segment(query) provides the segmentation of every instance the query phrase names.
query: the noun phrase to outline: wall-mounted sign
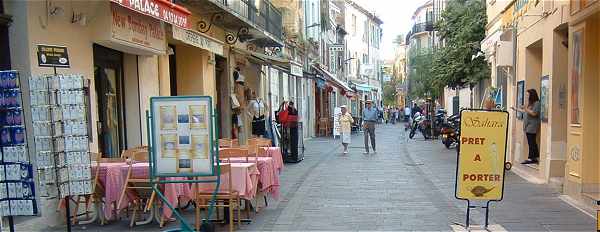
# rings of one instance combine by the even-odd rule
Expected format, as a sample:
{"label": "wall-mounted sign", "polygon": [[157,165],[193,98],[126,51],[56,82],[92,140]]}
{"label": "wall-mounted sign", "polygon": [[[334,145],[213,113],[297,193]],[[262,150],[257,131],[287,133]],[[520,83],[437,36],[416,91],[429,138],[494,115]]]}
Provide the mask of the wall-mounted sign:
{"label": "wall-mounted sign", "polygon": [[61,46],[48,45],[44,45],[40,44],[41,45],[37,45],[37,49],[38,65],[44,67],[63,67],[67,68],[70,67],[70,63],[68,55],[67,47]]}
{"label": "wall-mounted sign", "polygon": [[455,197],[459,199],[468,200],[493,200],[497,201],[503,199],[505,161],[508,125],[508,112],[500,111],[463,110],[461,113],[461,132],[459,154],[457,160],[456,182],[455,189]]}
{"label": "wall-mounted sign", "polygon": [[296,76],[302,77],[303,75],[303,73],[302,66],[292,63],[290,63],[290,74]]}
{"label": "wall-mounted sign", "polygon": [[164,24],[157,20],[148,16],[133,12],[115,4],[111,4],[110,8],[112,13],[111,39],[116,40],[121,43],[132,44],[156,51],[157,52],[163,53],[166,51],[165,34]]}
{"label": "wall-mounted sign", "polygon": [[210,97],[206,96],[173,96],[169,97],[153,97],[150,99],[151,109],[151,126],[152,154],[152,170],[153,176],[190,176],[213,175],[213,150],[212,143],[213,139],[212,131],[213,127],[212,120],[212,101]]}
{"label": "wall-mounted sign", "polygon": [[223,56],[223,45],[208,38],[199,33],[192,31],[179,28],[175,27],[172,27],[173,33],[173,38],[182,41],[186,43],[209,51],[216,54]]}
{"label": "wall-mounted sign", "polygon": [[189,18],[191,14],[187,9],[181,6],[175,4],[170,1],[166,0],[112,0],[110,1],[137,12],[154,18],[179,27],[186,28],[191,28],[191,22]]}

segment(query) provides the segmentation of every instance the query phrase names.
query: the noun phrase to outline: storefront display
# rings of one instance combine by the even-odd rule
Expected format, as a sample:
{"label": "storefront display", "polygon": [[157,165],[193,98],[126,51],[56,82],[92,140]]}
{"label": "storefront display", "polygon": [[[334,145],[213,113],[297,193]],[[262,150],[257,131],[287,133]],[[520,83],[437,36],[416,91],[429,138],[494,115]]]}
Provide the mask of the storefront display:
{"label": "storefront display", "polygon": [[17,71],[0,71],[0,150],[2,154],[0,164],[0,216],[27,215],[37,215],[37,207],[35,197],[36,192],[33,177],[33,170],[27,150],[26,132],[24,124],[19,74]]}
{"label": "storefront display", "polygon": [[87,110],[87,101],[85,79],[82,75],[59,75],[34,76],[30,78],[30,95],[35,147],[37,162],[40,195],[48,197],[58,196],[62,198],[67,196],[92,194],[90,157],[88,141]]}
{"label": "storefront display", "polygon": [[213,174],[213,161],[211,153],[212,129],[213,131],[211,120],[212,105],[210,97],[153,97],[150,99],[152,116],[151,125],[151,133],[153,153],[153,173],[157,176],[189,176]]}

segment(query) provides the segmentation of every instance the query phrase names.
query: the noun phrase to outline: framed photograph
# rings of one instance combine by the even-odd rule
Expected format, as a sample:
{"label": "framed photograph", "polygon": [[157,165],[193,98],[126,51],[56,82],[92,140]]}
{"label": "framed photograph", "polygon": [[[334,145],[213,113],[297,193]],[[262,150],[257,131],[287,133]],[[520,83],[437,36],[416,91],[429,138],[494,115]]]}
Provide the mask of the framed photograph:
{"label": "framed photograph", "polygon": [[[518,108],[524,106],[524,99],[525,85],[525,81],[523,80],[517,82],[517,96],[516,101],[517,99],[516,106]],[[523,120],[523,113],[521,112],[517,112],[517,119]]]}
{"label": "framed photograph", "polygon": [[161,156],[164,158],[172,157],[176,157],[177,149],[178,145],[177,144],[177,134],[161,134],[160,137]]}
{"label": "framed photograph", "polygon": [[580,81],[583,71],[583,66],[582,62],[583,56],[583,28],[579,30],[572,33],[572,38],[573,47],[572,58],[571,77],[571,111],[571,124],[580,124],[581,94],[581,85]]}
{"label": "framed photograph", "polygon": [[192,105],[190,106],[189,107],[189,112],[191,116],[191,119],[190,128],[197,129],[206,129],[207,127],[207,106],[205,105]]}
{"label": "framed photograph", "polygon": [[549,96],[550,80],[548,75],[541,77],[541,81],[540,98],[541,110],[540,114],[542,122],[547,122],[548,120],[548,112]]}
{"label": "framed photograph", "polygon": [[214,167],[213,142],[213,124],[211,116],[212,108],[212,99],[207,96],[163,96],[159,97],[151,97],[150,102],[150,133],[149,137],[151,146],[151,177],[193,177],[214,175]]}
{"label": "framed photograph", "polygon": [[173,105],[163,105],[165,106],[160,106],[160,129],[163,130],[172,130],[177,129],[177,124],[176,119],[177,121],[177,116],[176,107]]}

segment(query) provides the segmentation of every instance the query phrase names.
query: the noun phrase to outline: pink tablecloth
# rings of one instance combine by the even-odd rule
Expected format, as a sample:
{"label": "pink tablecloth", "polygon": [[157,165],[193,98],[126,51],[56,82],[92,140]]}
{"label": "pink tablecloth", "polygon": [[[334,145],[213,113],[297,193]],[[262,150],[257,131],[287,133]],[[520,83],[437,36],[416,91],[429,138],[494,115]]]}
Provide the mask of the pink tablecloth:
{"label": "pink tablecloth", "polygon": [[[256,197],[258,178],[260,173],[255,163],[231,163],[232,189],[239,193],[241,198],[246,199],[252,199]],[[192,184],[192,188],[188,196],[193,199],[195,193],[197,193],[198,189],[204,192],[211,192],[214,190],[215,184],[211,183],[201,183],[197,184]],[[227,190],[229,181],[228,175],[222,174],[221,179],[220,190]]]}
{"label": "pink tablecloth", "polygon": [[281,149],[278,147],[263,147],[260,149],[262,149],[266,150],[265,155],[266,157],[270,157],[273,158],[275,166],[280,174],[284,166],[283,158],[282,156]]}
{"label": "pink tablecloth", "polygon": [[[113,219],[113,203],[117,204],[121,193],[125,185],[125,181],[129,165],[125,163],[100,163],[99,180],[104,187],[105,191],[105,203],[104,214],[107,219]],[[189,184],[178,183],[173,184],[165,184],[163,187],[163,192],[169,203],[175,206],[179,196],[187,197],[190,192]],[[149,163],[137,163],[133,165],[132,176],[138,178],[149,178]],[[132,192],[128,192],[124,200],[118,209],[122,209],[126,207],[128,203],[135,199],[135,194]],[[163,212],[163,216],[166,218],[171,218],[172,212],[168,207],[164,207]],[[170,180],[183,179],[174,177],[166,179]]]}
{"label": "pink tablecloth", "polygon": [[[279,171],[282,168],[276,163],[274,158],[270,157],[258,157],[257,166],[260,173],[259,180],[260,189],[262,192],[269,193],[276,199],[280,198],[279,197],[280,191],[280,186]],[[239,157],[241,158],[233,158],[227,159],[233,163],[252,162],[251,163],[255,162],[255,157],[249,157],[248,159]]]}

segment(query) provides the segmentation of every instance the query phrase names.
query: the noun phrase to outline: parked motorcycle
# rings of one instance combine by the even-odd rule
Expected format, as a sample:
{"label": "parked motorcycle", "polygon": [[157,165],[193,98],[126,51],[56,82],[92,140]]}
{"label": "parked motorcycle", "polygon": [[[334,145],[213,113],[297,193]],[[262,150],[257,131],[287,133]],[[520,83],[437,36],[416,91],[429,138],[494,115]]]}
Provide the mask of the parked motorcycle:
{"label": "parked motorcycle", "polygon": [[420,113],[416,113],[414,117],[409,136],[410,139],[413,139],[416,133],[417,129],[421,132],[425,139],[427,139],[431,138],[431,120],[427,119],[425,115],[421,115]]}
{"label": "parked motorcycle", "polygon": [[459,133],[458,133],[460,126],[460,117],[457,113],[457,115],[453,115],[448,118],[442,125],[440,131],[441,136],[442,134],[442,142],[445,146],[448,149],[452,149],[453,147],[457,147],[459,140]]}
{"label": "parked motorcycle", "polygon": [[446,122],[446,115],[447,113],[445,109],[438,109],[434,117],[433,130],[433,135],[435,138],[439,138],[443,126]]}

